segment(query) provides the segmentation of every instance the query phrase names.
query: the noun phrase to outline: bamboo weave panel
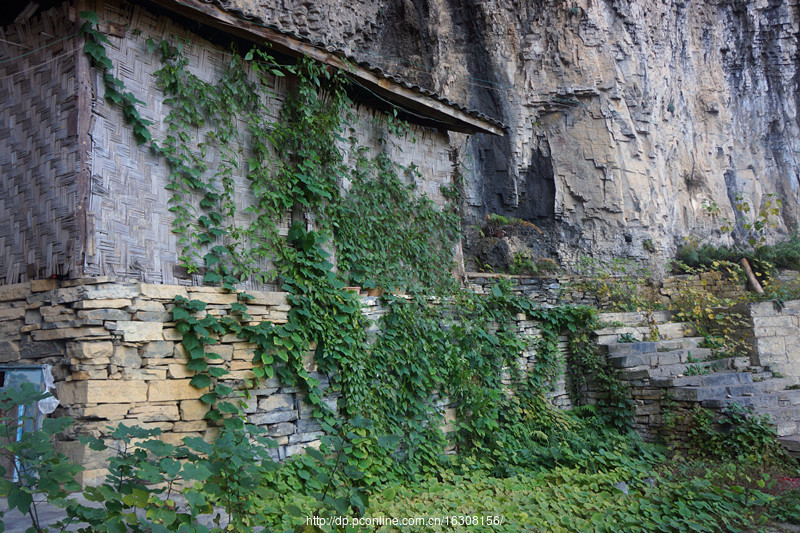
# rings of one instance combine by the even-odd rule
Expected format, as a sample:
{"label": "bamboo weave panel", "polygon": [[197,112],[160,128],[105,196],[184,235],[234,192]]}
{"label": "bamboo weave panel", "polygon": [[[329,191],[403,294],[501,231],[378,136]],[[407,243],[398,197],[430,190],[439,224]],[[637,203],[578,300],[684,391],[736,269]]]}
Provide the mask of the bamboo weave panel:
{"label": "bamboo weave panel", "polygon": [[0,28],[0,189],[0,283],[15,283],[37,278],[67,275],[77,261],[72,255],[79,238],[76,216],[77,197],[76,76],[74,43],[75,25],[67,19],[68,4],[63,4],[28,21]]}

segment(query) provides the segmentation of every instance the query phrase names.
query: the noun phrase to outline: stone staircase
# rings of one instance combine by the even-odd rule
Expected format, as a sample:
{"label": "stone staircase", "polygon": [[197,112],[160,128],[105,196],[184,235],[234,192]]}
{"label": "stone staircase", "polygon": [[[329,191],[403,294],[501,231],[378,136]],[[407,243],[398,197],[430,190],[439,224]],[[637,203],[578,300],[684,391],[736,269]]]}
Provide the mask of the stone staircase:
{"label": "stone staircase", "polygon": [[650,313],[606,313],[600,315],[600,321],[611,325],[595,331],[597,344],[604,348],[611,365],[622,371],[623,379],[630,384],[635,408],[634,427],[647,440],[654,440],[662,429],[662,407],[688,411],[698,405],[713,410],[721,410],[735,402],[758,415],[768,415],[782,443],[793,456],[800,457],[800,391],[788,388],[798,383],[798,379],[785,377],[771,371],[769,367],[752,365],[749,355],[720,359],[712,359],[712,350],[700,347],[703,338],[695,336],[694,328],[689,324],[669,321],[672,313],[662,311]]}

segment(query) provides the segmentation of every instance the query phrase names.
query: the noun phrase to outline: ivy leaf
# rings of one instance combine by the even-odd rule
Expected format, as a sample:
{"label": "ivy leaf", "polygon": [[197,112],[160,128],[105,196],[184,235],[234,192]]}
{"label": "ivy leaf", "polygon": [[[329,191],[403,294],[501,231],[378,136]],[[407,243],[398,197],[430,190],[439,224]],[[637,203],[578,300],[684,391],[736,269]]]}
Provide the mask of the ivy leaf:
{"label": "ivy leaf", "polygon": [[208,368],[208,371],[211,376],[216,377],[221,377],[226,375],[230,373],[229,371],[224,368],[217,366],[213,366]]}
{"label": "ivy leaf", "polygon": [[212,271],[208,271],[204,277],[204,283],[213,285],[218,283],[222,280],[222,276],[217,273]]}
{"label": "ivy leaf", "polygon": [[172,316],[174,321],[181,321],[188,320],[191,316],[187,310],[183,307],[175,306],[172,310]]}
{"label": "ivy leaf", "polygon": [[199,374],[195,376],[190,380],[190,385],[196,388],[200,389],[209,387],[211,384],[211,378],[206,374]]}

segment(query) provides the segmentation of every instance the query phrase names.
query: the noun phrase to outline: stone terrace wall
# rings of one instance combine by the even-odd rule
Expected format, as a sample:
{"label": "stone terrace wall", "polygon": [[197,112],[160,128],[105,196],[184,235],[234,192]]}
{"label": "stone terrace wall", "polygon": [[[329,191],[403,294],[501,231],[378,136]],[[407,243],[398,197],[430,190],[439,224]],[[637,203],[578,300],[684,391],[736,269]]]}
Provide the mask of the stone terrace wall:
{"label": "stone terrace wall", "polygon": [[[90,451],[76,440],[77,434],[107,435],[107,426],[121,424],[163,429],[163,439],[175,443],[190,435],[213,439],[217,430],[203,419],[208,407],[198,399],[205,391],[189,385],[193,373],[186,369],[187,358],[169,313],[176,295],[207,302],[207,313],[225,315],[237,297],[218,288],[119,282],[103,277],[69,281],[43,280],[0,287],[0,362],[7,364],[52,364],[56,385],[56,396],[62,404],[53,416],[68,415],[77,420],[58,448],[87,468],[80,481],[89,484],[102,480],[104,456]],[[265,427],[279,445],[273,452],[277,460],[319,443],[320,427],[311,417],[312,409],[298,388],[284,386],[276,379],[268,379],[252,391],[245,411],[251,423]],[[252,378],[254,345],[228,334],[213,349],[224,358],[220,363],[231,372],[224,382],[237,388],[245,378]],[[286,322],[289,309],[285,293],[249,291],[255,297],[248,310],[254,321]],[[549,396],[554,405],[565,408],[571,405],[563,380],[553,384]],[[385,311],[376,298],[363,297],[364,316],[376,322]],[[520,314],[516,319],[521,333],[533,339],[540,334],[535,323]],[[306,369],[326,388],[330,378],[318,372],[311,352],[305,362]],[[441,398],[437,403],[444,412],[446,427],[451,429],[456,407]],[[535,362],[535,342],[519,358],[522,369],[531,369]],[[337,397],[331,394],[324,399],[335,408]],[[566,337],[559,343],[566,352]]]}
{"label": "stone terrace wall", "polygon": [[766,302],[748,305],[746,313],[749,317],[752,327],[753,364],[763,366],[769,366],[771,370],[779,372],[788,377],[800,378],[800,300],[784,302],[782,306],[772,302]]}
{"label": "stone terrace wall", "polygon": [[[515,276],[500,274],[468,272],[467,275],[469,287],[479,294],[487,294],[499,278],[510,280],[514,285],[514,292],[546,306],[566,304],[595,306],[602,309],[609,307],[609,302],[600,300],[588,290],[581,288],[582,277],[563,275],[542,277],[536,276]],[[719,272],[705,272],[700,274],[674,275],[644,288],[653,292],[653,300],[667,306],[682,288],[705,289],[720,298],[736,298],[746,292],[745,281],[737,282]]]}

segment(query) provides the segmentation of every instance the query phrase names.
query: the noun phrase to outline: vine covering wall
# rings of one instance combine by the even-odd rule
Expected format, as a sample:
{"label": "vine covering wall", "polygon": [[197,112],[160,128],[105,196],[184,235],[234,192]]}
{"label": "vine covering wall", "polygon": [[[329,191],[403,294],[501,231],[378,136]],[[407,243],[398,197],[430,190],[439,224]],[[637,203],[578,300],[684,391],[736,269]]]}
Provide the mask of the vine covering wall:
{"label": "vine covering wall", "polygon": [[[280,136],[289,132],[278,129],[287,94],[298,86],[298,76],[281,66],[287,61],[266,61],[258,55],[245,62],[223,44],[213,43],[167,19],[125,2],[96,4],[99,20],[129,27],[122,37],[109,36],[104,46],[120,82],[143,103],[136,108],[143,118],[153,124],[148,128],[156,144],[176,158],[186,158],[181,164],[205,169],[200,178],[207,184],[216,183],[217,193],[226,197],[213,200],[226,218],[223,229],[234,232],[219,240],[246,242],[251,236],[243,235],[257,216],[245,208],[260,203],[253,183],[262,168],[272,167],[278,160],[273,141],[254,142],[253,132],[269,133],[275,142],[294,142]],[[203,272],[188,273],[184,237],[172,230],[189,227],[202,213],[199,204],[204,194],[198,188],[183,198],[192,200],[192,219],[188,220],[178,204],[168,202],[178,191],[169,188],[177,175],[165,165],[165,158],[144,146],[137,149],[136,131],[126,125],[114,103],[100,98],[104,92],[101,73],[94,69],[96,101],[93,111],[92,183],[90,193],[91,243],[84,268],[87,275],[112,274],[120,278],[157,283],[202,284]],[[339,151],[342,165],[352,168],[381,154],[406,168],[414,163],[415,197],[424,193],[436,206],[445,204],[440,188],[451,184],[454,175],[446,133],[412,126],[388,143],[378,140],[389,136],[385,123],[375,121],[375,110],[348,102],[336,104],[341,128],[331,140]],[[290,214],[286,205],[272,204],[270,215],[278,233],[287,236]],[[169,103],[186,99],[198,104],[191,115],[178,112]],[[174,49],[170,68],[165,68],[162,40],[181,47],[181,53]],[[253,265],[264,271],[275,268],[270,257],[253,257]],[[352,186],[348,175],[331,176],[344,189]],[[226,84],[236,84],[238,93],[217,91]],[[195,252],[190,259],[203,268],[203,254]],[[209,103],[202,95],[218,94],[220,100]],[[236,76],[231,75],[232,62],[238,62]],[[405,183],[411,183],[413,177],[400,173]],[[262,286],[251,279],[244,286]],[[197,234],[206,228],[190,228]],[[258,121],[250,120],[258,110]]]}
{"label": "vine covering wall", "polygon": [[[613,373],[589,347],[589,334],[596,315],[585,307],[540,308],[499,281],[483,296],[463,289],[452,275],[454,246],[459,236],[459,216],[450,202],[458,196],[444,134],[400,123],[393,112],[370,114],[352,103],[343,74],[305,59],[288,65],[259,47],[229,54],[192,34],[176,35],[172,23],[125,3],[103,3],[99,12],[84,12],[81,31],[95,80],[90,231],[97,241],[87,247],[87,270],[115,273],[115,283],[101,277],[56,287],[37,282],[38,296],[19,290],[26,302],[37,303],[38,312],[15,317],[19,344],[49,342],[69,352],[69,367],[63,363],[58,397],[84,421],[76,431],[108,436],[107,422],[133,420],[167,429],[176,439],[198,431],[211,438],[221,419],[241,417],[268,428],[279,444],[278,458],[299,446],[313,444],[321,432],[354,435],[352,460],[367,476],[365,483],[411,476],[437,466],[450,443],[489,458],[522,440],[557,432],[566,423],[547,399],[553,390],[563,407],[565,367],[572,368],[573,399],[582,404],[580,380],[584,373],[598,374],[608,390],[598,398],[608,421],[626,428],[626,398]],[[381,312],[373,318],[362,313],[362,301],[345,286],[354,283],[386,289]],[[120,37],[101,32],[101,20],[130,24]],[[279,285],[281,302],[265,303],[266,296],[251,287]],[[157,282],[138,285],[118,282],[133,278]],[[181,279],[189,288],[163,283]]]}

